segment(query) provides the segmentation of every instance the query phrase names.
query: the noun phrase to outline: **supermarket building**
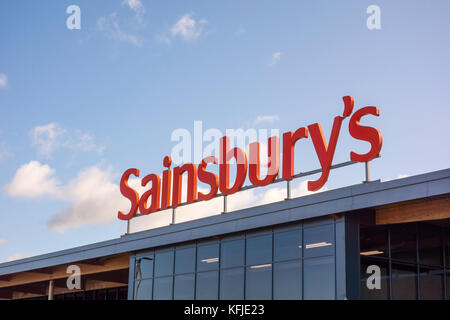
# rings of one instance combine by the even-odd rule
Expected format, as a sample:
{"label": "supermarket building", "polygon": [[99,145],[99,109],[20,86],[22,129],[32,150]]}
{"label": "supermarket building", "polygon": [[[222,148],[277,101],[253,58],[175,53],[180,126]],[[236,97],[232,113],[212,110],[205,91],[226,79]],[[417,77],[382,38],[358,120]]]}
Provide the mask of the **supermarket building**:
{"label": "supermarket building", "polygon": [[[0,264],[0,299],[111,300],[130,299],[450,299],[450,169],[438,171],[385,182],[373,181],[232,212],[125,235],[116,239]],[[68,289],[67,280],[72,274],[67,272],[70,265],[79,266],[81,274],[79,289]],[[374,281],[373,275],[380,275]]]}

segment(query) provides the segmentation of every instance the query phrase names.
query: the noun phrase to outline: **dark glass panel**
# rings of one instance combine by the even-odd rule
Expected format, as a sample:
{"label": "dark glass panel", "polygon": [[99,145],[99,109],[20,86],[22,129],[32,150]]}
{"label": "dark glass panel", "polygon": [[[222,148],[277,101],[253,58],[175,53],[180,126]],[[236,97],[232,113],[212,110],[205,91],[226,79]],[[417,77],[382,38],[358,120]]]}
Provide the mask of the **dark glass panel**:
{"label": "dark glass panel", "polygon": [[193,248],[177,249],[175,253],[175,272],[176,274],[187,273],[191,273],[195,272],[195,247]]}
{"label": "dark glass panel", "polygon": [[153,277],[153,262],[154,258],[152,254],[147,256],[142,257],[138,257],[136,258],[135,269],[135,278],[136,280],[140,278],[144,279]]}
{"label": "dark glass panel", "polygon": [[312,257],[328,255],[334,255],[334,225],[323,225],[304,229],[304,257]]}
{"label": "dark glass panel", "polygon": [[258,236],[247,238],[246,243],[246,264],[251,265],[267,263],[272,261],[272,234],[268,234],[266,235]]}
{"label": "dark glass panel", "polygon": [[105,300],[106,296],[106,292],[103,288],[102,290],[96,290],[96,299],[94,300]]}
{"label": "dark glass panel", "polygon": [[119,290],[118,299],[121,300],[127,300],[128,298],[128,287],[120,287]]}
{"label": "dark glass panel", "polygon": [[106,300],[118,300],[118,288],[110,288],[112,289],[107,289]]}
{"label": "dark glass panel", "polygon": [[89,291],[86,291],[85,294],[85,300],[95,300],[95,291],[93,290]]}
{"label": "dark glass panel", "polygon": [[274,261],[297,259],[302,257],[302,235],[301,230],[298,229],[296,230],[282,232],[278,232],[274,234]]}
{"label": "dark glass panel", "polygon": [[220,295],[220,299],[227,300],[244,300],[244,268],[234,268],[232,269],[225,269],[221,270]]}
{"label": "dark glass panel", "polygon": [[[389,299],[389,288],[388,265],[388,261],[384,260],[376,259],[364,256],[361,256],[361,299],[366,300],[385,300]],[[380,268],[379,289],[372,287],[376,282],[374,271],[368,270],[369,266],[377,266]],[[367,285],[369,280],[369,283],[371,286]],[[370,271],[369,273],[366,271]]]}
{"label": "dark glass panel", "polygon": [[85,292],[79,292],[75,293],[75,300],[85,300],[84,293]]}
{"label": "dark glass panel", "polygon": [[443,266],[443,255],[441,237],[441,229],[438,227],[429,225],[425,223],[420,224],[419,245],[419,258],[420,264],[428,265],[433,266]]}
{"label": "dark glass panel", "polygon": [[420,270],[420,277],[419,275],[420,283],[420,298],[423,300],[442,300],[444,297],[444,289],[443,285],[444,277],[444,270],[434,267],[428,267],[422,266]]}
{"label": "dark glass panel", "polygon": [[154,275],[155,277],[171,275],[173,274],[174,253],[171,249],[171,251],[159,252],[155,254],[155,270]]}
{"label": "dark glass panel", "polygon": [[246,278],[245,295],[245,299],[250,300],[267,300],[272,299],[272,264],[265,264],[263,265],[258,265],[247,267],[246,272]]}
{"label": "dark glass panel", "polygon": [[396,225],[392,226],[390,231],[391,247],[391,257],[392,259],[410,262],[417,263],[416,241],[417,231],[416,224],[405,224],[403,225]]}
{"label": "dark glass panel", "polygon": [[304,300],[324,300],[335,299],[335,273],[334,256],[328,257],[312,258],[304,260]]}
{"label": "dark glass panel", "polygon": [[153,280],[151,279],[147,279],[139,281],[135,281],[135,300],[151,300],[152,298],[152,290]]}
{"label": "dark glass panel", "polygon": [[218,271],[210,271],[204,272],[197,273],[196,292],[196,300],[214,300],[218,299],[218,281],[219,283],[218,275]]}
{"label": "dark glass panel", "polygon": [[293,261],[281,262],[275,263],[274,268],[274,282],[273,280],[274,299],[285,300],[297,300],[302,299],[302,260],[295,260]]}
{"label": "dark glass panel", "polygon": [[404,263],[400,263],[392,262],[392,298],[400,300],[413,300],[417,299],[417,269],[416,265]]}
{"label": "dark glass panel", "polygon": [[198,246],[197,251],[197,271],[201,271],[214,270],[218,268],[219,262],[219,243],[214,243],[214,244]]}
{"label": "dark glass panel", "polygon": [[172,299],[172,294],[173,280],[172,276],[168,277],[156,278],[154,280],[154,297],[153,295],[154,300],[168,300]]}
{"label": "dark glass panel", "polygon": [[193,274],[182,274],[184,275],[179,275],[175,276],[174,289],[174,299],[179,300],[193,300],[194,298],[195,282],[195,275]]}
{"label": "dark glass panel", "polygon": [[377,226],[361,226],[360,233],[360,252],[361,256],[374,257],[388,257],[387,240],[387,229],[383,227]]}
{"label": "dark glass panel", "polygon": [[221,247],[221,268],[226,268],[231,267],[240,266],[244,265],[244,258],[245,244],[244,239],[238,239],[240,240],[226,241],[222,242]]}

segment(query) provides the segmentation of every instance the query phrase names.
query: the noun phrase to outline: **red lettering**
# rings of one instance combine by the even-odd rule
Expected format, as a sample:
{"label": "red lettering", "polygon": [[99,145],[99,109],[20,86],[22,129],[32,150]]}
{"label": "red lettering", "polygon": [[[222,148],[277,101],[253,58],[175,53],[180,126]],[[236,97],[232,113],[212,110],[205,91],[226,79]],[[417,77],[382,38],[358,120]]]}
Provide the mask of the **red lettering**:
{"label": "red lettering", "polygon": [[194,203],[197,199],[197,168],[195,164],[189,163],[178,167],[174,167],[173,178],[173,186],[172,207],[177,207],[181,203],[182,187],[182,174],[186,171],[188,175],[187,190],[187,203]]}
{"label": "red lettering", "polygon": [[203,192],[198,192],[198,200],[201,201],[209,200],[215,197],[218,191],[219,182],[218,177],[216,174],[206,171],[207,163],[213,163],[217,165],[218,161],[217,157],[211,156],[202,160],[198,167],[198,179],[202,182],[210,186],[210,192],[206,194],[202,193]]}
{"label": "red lettering", "polygon": [[[145,215],[160,210],[160,188],[161,180],[159,175],[154,174],[150,174],[142,179],[141,185],[144,187],[146,186],[148,182],[152,181],[152,187],[143,194],[139,202],[139,210],[141,214]],[[147,201],[151,195],[151,203],[150,207],[147,207]]]}
{"label": "red lettering", "polygon": [[369,142],[371,144],[371,148],[369,152],[365,154],[360,154],[353,152],[350,153],[350,160],[358,162],[364,162],[369,161],[375,158],[379,155],[382,145],[382,136],[380,131],[372,127],[362,126],[360,124],[360,120],[363,116],[368,115],[373,115],[378,117],[381,114],[378,108],[372,106],[368,106],[358,110],[353,115],[350,120],[349,125],[349,132],[352,137],[356,139]]}
{"label": "red lettering", "polygon": [[[220,191],[224,194],[232,194],[240,190],[245,181],[247,172],[247,157],[245,151],[237,147],[229,150],[229,137],[225,136],[220,139],[220,152],[219,175],[220,179],[219,184]],[[230,189],[229,184],[229,160],[234,157],[236,160],[236,179],[234,184]]]}
{"label": "red lettering", "polygon": [[249,178],[251,183],[256,186],[263,186],[267,185],[271,183],[275,180],[277,176],[279,171],[280,161],[280,142],[279,137],[272,137],[268,139],[268,165],[267,174],[265,179],[260,180],[260,146],[259,142],[255,142],[250,144],[249,149],[249,156],[250,160],[249,167]]}
{"label": "red lettering", "polygon": [[129,187],[128,182],[129,176],[133,174],[139,178],[139,169],[132,168],[125,171],[121,178],[120,185],[120,191],[123,196],[130,200],[131,204],[130,210],[128,214],[124,214],[122,211],[118,211],[118,218],[121,220],[129,220],[135,216],[137,212],[139,200],[139,195],[133,188]]}
{"label": "red lettering", "polygon": [[295,133],[290,132],[290,131],[283,134],[283,172],[282,176],[284,180],[291,180],[294,175],[294,158],[295,144],[299,139],[304,138],[308,138],[308,129],[303,127],[296,130]]}

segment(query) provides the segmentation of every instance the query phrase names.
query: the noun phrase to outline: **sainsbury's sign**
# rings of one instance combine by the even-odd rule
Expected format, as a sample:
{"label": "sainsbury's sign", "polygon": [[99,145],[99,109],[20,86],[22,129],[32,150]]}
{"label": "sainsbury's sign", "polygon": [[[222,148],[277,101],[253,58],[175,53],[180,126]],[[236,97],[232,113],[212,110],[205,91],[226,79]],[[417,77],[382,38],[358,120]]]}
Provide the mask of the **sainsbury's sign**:
{"label": "sainsbury's sign", "polygon": [[[128,180],[131,175],[139,177],[140,173],[139,169],[133,168],[127,170],[123,173],[120,183],[120,193],[131,202],[131,207],[128,213],[118,212],[118,218],[122,220],[129,220],[136,216],[138,210],[143,215],[162,210],[178,207],[181,203],[183,174],[187,173],[187,204],[212,199],[220,192],[224,195],[234,194],[241,189],[247,177],[254,186],[265,186],[273,183],[279,174],[280,166],[280,138],[276,136],[268,138],[268,165],[266,177],[260,177],[260,142],[254,142],[249,145],[249,156],[243,149],[236,147],[230,149],[230,142],[229,137],[225,136],[220,139],[220,147],[219,158],[212,156],[206,157],[197,165],[193,163],[187,163],[171,169],[172,160],[170,156],[166,156],[163,161],[164,170],[161,177],[157,174],[149,174],[142,178],[141,185],[144,187],[151,183],[151,187],[141,195],[128,185]],[[348,128],[350,134],[353,138],[370,143],[371,149],[365,155],[350,151],[350,160],[356,162],[366,162],[378,157],[382,146],[382,135],[376,128],[360,125],[361,118],[368,115],[379,116],[380,112],[378,108],[373,106],[364,107],[354,112],[354,99],[350,96],[343,97],[344,111],[341,115],[335,117],[330,137],[328,143],[325,137],[320,123],[315,123],[305,127],[298,128],[295,132],[289,131],[282,134],[282,179],[288,181],[294,178],[294,156],[295,145],[299,140],[311,138],[321,166],[321,176],[316,180],[307,182],[308,191],[316,191],[323,187],[329,176],[340,131],[344,119],[350,117]],[[233,158],[235,161],[236,171],[233,184],[230,186],[230,162]],[[209,193],[197,191],[197,180],[209,186]],[[209,164],[219,166],[219,176],[207,170]]]}

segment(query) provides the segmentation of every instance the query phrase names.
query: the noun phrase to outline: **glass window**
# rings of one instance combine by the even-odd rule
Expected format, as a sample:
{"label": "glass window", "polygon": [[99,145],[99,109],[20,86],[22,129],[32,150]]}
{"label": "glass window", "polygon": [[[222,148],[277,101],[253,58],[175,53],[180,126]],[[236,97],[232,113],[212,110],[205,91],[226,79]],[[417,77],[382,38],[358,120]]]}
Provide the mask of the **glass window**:
{"label": "glass window", "polygon": [[447,271],[446,276],[446,284],[447,296],[447,300],[450,300],[450,271]]}
{"label": "glass window", "polygon": [[233,268],[231,269],[227,269],[221,270],[220,289],[220,299],[227,300],[244,300],[244,268]]}
{"label": "glass window", "polygon": [[168,300],[172,299],[172,293],[173,279],[171,275],[170,277],[166,277],[158,278],[154,279],[154,300]]}
{"label": "glass window", "polygon": [[172,275],[173,273],[173,266],[174,252],[172,251],[167,251],[163,252],[159,252],[155,254],[155,272],[154,276],[157,277],[161,276]]}
{"label": "glass window", "polygon": [[377,226],[361,226],[360,233],[360,255],[370,257],[383,257],[388,258],[387,233],[387,229],[383,227]]}
{"label": "glass window", "polygon": [[195,272],[195,247],[192,248],[178,249],[177,249],[175,253],[175,272],[176,274],[187,273],[191,273]]}
{"label": "glass window", "polygon": [[[446,254],[445,252],[446,258],[446,267],[449,271],[450,269],[450,234],[447,234],[446,237],[447,238],[446,243]],[[447,231],[447,233],[450,233],[450,231]]]}
{"label": "glass window", "polygon": [[417,299],[417,269],[416,265],[404,263],[396,263],[392,262],[392,298],[402,300],[413,300]]}
{"label": "glass window", "polygon": [[196,292],[196,300],[216,300],[218,297],[218,281],[219,283],[218,275],[218,271],[210,271],[204,272],[197,273]]}
{"label": "glass window", "polygon": [[240,266],[244,265],[244,239],[239,240],[227,241],[222,242],[221,247],[221,268],[226,268],[231,267]]}
{"label": "glass window", "polygon": [[307,257],[311,257],[329,255],[334,255],[334,225],[323,225],[304,229],[304,247],[305,245],[304,256]]}
{"label": "glass window", "polygon": [[269,235],[258,236],[247,239],[246,244],[246,264],[251,265],[267,263],[272,261],[272,234],[267,234]]}
{"label": "glass window", "polygon": [[302,252],[302,237],[301,230],[293,230],[291,231],[275,233],[274,236],[274,257],[275,261],[296,259],[301,258]]}
{"label": "glass window", "polygon": [[[389,299],[389,290],[388,267],[388,261],[384,260],[371,258],[367,256],[361,256],[361,299],[366,300],[385,300]],[[368,270],[369,266],[378,266],[380,269],[380,275],[379,282],[378,284],[374,272],[370,269]],[[379,284],[379,289],[375,286]]]}
{"label": "glass window", "polygon": [[248,267],[247,266],[245,279],[246,283],[245,292],[245,299],[266,300],[272,299],[272,264],[265,264],[263,265],[256,265]]}
{"label": "glass window", "polygon": [[141,280],[135,281],[135,299],[138,300],[151,300],[152,298],[152,290],[153,280],[151,279],[143,279],[145,280]]}
{"label": "glass window", "polygon": [[432,266],[443,266],[443,255],[441,243],[441,232],[440,228],[434,228],[433,226],[429,226],[425,224],[420,224],[419,249],[419,259],[421,264]]}
{"label": "glass window", "polygon": [[438,268],[428,267],[421,267],[420,278],[419,276],[420,282],[420,298],[424,300],[441,300],[445,297],[443,295],[444,291],[443,283],[444,279],[443,274],[444,276],[444,270]]}
{"label": "glass window", "polygon": [[275,263],[274,268],[274,279],[273,283],[274,287],[274,299],[287,300],[297,300],[302,299],[302,265],[301,260],[296,260],[292,261]]}
{"label": "glass window", "polygon": [[197,251],[197,271],[201,271],[212,270],[217,269],[219,264],[219,247],[218,242],[214,244],[198,246]]}
{"label": "glass window", "polygon": [[195,280],[194,274],[182,274],[184,275],[179,275],[175,276],[174,289],[174,299],[181,300],[194,300]]}
{"label": "glass window", "polygon": [[396,225],[391,227],[390,235],[391,243],[391,258],[397,260],[411,262],[416,263],[417,259],[416,230],[416,224],[408,224],[404,225]]}
{"label": "glass window", "polygon": [[138,279],[142,278],[142,279],[146,278],[150,278],[153,277],[153,255],[149,255],[147,256],[142,257],[138,257],[136,258],[135,269],[135,278]]}
{"label": "glass window", "polygon": [[304,262],[304,299],[307,300],[311,299],[314,300],[328,300],[335,299],[335,275],[334,256],[329,257],[325,257],[305,259]]}

